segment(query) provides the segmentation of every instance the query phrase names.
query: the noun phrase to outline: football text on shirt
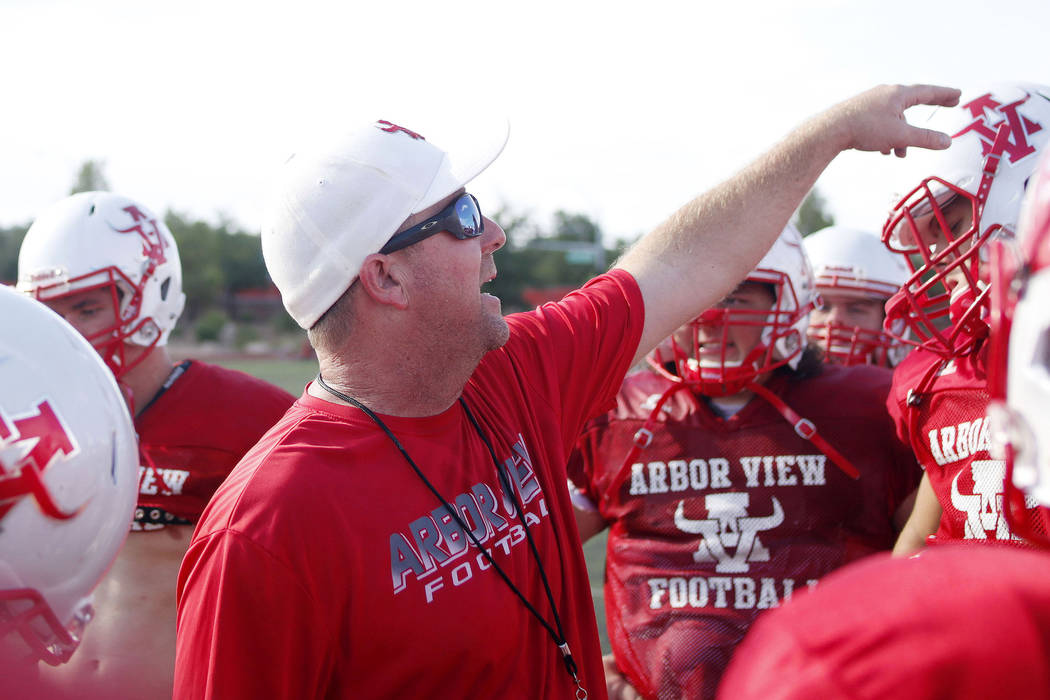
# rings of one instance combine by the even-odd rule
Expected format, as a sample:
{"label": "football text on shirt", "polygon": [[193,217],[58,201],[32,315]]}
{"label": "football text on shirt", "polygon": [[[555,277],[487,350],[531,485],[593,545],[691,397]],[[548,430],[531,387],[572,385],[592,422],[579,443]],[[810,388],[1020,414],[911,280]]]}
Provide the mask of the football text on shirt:
{"label": "football text on shirt", "polygon": [[[458,587],[469,582],[477,572],[491,568],[491,564],[444,506],[439,506],[409,523],[406,529],[392,533],[389,538],[393,592],[399,594],[406,590],[410,574],[423,586],[423,594],[430,604],[438,591],[449,586]],[[472,533],[494,559],[511,554],[511,548],[525,542],[526,534],[510,495],[500,486],[479,481],[450,502]],[[519,435],[512,447],[512,456],[504,460],[504,465],[524,510],[524,520],[531,528],[549,515],[523,436]]]}

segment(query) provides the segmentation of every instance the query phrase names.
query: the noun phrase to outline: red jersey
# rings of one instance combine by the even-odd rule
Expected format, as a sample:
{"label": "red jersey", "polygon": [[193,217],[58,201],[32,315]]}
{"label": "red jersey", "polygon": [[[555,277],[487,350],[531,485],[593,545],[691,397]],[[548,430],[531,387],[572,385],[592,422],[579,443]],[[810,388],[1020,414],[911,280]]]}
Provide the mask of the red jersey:
{"label": "red jersey", "polygon": [[280,388],[241,372],[197,361],[186,361],[177,365],[158,395],[134,420],[139,439],[141,460],[138,504],[133,529],[152,529],[167,524],[196,522],[215,490],[239,460],[279,419],[294,401],[294,397]]}
{"label": "red jersey", "polygon": [[[849,478],[758,395],[731,418],[723,420],[690,391],[679,391],[668,402],[653,439],[634,464],[623,465],[635,434],[670,381],[649,371],[630,376],[619,393],[616,410],[589,423],[570,462],[570,475],[610,524],[605,584],[608,631],[618,664],[638,691],[651,698],[712,697],[729,657],[756,616],[855,557],[892,546],[895,536],[891,517],[902,499],[915,487],[920,472],[905,447],[896,440],[884,404],[891,374],[882,368],[825,366],[820,375],[800,380],[779,372],[765,385],[805,418],[862,473],[859,481]],[[629,470],[617,492],[608,491],[620,469]]]}
{"label": "red jersey", "polygon": [[942,515],[936,535],[938,540],[995,540],[1017,543],[1021,542],[1009,529],[1003,510],[1005,463],[989,454],[989,433],[987,377],[987,343],[982,343],[974,353],[948,360],[922,348],[914,349],[894,371],[893,386],[887,405],[900,437],[911,445],[942,508]]}
{"label": "red jersey", "polygon": [[953,546],[931,548],[912,558],[871,557],[827,576],[819,588],[760,618],[736,653],[719,690],[719,697],[728,700],[856,700],[892,698],[898,700],[1017,698],[1050,698],[1050,585],[1050,553],[1009,548]]}
{"label": "red jersey", "polygon": [[[555,643],[406,462],[389,438],[358,409],[326,402],[305,393],[272,431],[242,460],[204,512],[179,575],[175,698],[224,698],[273,697],[568,698],[576,693]],[[521,517],[507,498],[511,489],[518,494],[583,683],[591,698],[605,698],[605,684],[588,577],[566,485],[565,460],[586,419],[609,407],[640,340],[643,303],[636,282],[616,269],[555,304],[507,318],[512,332],[506,346],[485,356],[465,388],[462,396],[510,477],[502,483],[491,454],[458,402],[439,415],[422,418],[381,417],[444,499],[453,506],[510,579],[552,627],[556,626]]]}

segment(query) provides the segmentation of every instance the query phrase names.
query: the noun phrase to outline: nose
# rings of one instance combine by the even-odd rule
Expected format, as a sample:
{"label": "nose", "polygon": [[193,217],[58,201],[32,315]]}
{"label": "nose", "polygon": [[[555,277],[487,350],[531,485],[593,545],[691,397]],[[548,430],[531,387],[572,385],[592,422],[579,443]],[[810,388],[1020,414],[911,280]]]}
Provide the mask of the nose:
{"label": "nose", "polygon": [[485,254],[491,254],[505,245],[507,239],[504,230],[494,221],[488,217],[484,217],[484,230],[481,237],[482,251]]}
{"label": "nose", "polygon": [[846,320],[846,315],[841,304],[826,304],[824,311],[826,323],[836,323],[845,324]]}

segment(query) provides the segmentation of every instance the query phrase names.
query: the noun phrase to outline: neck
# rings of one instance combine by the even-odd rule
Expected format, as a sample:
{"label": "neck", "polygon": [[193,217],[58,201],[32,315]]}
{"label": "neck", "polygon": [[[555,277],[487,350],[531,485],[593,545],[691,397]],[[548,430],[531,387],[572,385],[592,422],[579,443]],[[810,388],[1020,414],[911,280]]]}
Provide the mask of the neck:
{"label": "neck", "polygon": [[[334,389],[352,397],[378,414],[406,417],[420,417],[438,414],[446,410],[457,400],[476,365],[455,367],[432,360],[415,362],[404,356],[396,356],[387,348],[384,352],[366,358],[362,353],[330,355],[319,352],[320,373],[326,383]],[[310,395],[335,403],[347,403],[324,389],[316,383],[312,383],[307,391]]]}
{"label": "neck", "polygon": [[[136,417],[154,399],[169,376],[172,370],[172,361],[165,345],[151,349],[144,359],[120,379],[120,383],[131,392]],[[127,357],[133,357],[129,351]]]}

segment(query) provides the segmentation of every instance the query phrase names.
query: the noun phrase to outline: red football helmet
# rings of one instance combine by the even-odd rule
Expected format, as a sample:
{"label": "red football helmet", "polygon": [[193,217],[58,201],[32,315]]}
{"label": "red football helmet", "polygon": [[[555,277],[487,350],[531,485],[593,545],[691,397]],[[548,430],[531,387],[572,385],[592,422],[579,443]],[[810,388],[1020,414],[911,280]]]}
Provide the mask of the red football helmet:
{"label": "red football helmet", "polygon": [[[891,212],[883,231],[883,240],[890,250],[905,255],[913,274],[887,305],[886,331],[905,342],[919,344],[947,358],[968,353],[979,339],[987,335],[988,287],[986,243],[997,236],[1012,235],[1025,188],[1050,133],[1050,87],[1026,84],[1004,84],[964,96],[958,107],[935,109],[928,126],[952,134],[952,145],[944,152],[915,153],[912,157],[925,172]],[[916,340],[901,331],[909,330]]]}
{"label": "red football helmet", "polygon": [[[815,274],[816,288],[825,301],[837,297],[876,301],[881,308],[889,298],[896,293],[908,278],[909,272],[900,256],[890,253],[882,244],[880,238],[872,233],[838,226],[830,226],[805,237],[804,244]],[[809,339],[823,349],[826,362],[848,366],[866,364],[889,366],[899,363],[908,350],[902,342],[882,329],[881,316],[871,321],[880,323],[877,328],[867,328],[830,320],[820,323],[813,314],[808,331]]]}
{"label": "red football helmet", "polygon": [[[682,380],[700,393],[710,396],[727,396],[739,392],[757,377],[784,365],[796,367],[805,348],[808,316],[816,301],[813,274],[803,248],[801,234],[789,223],[757,266],[743,281],[767,285],[773,290],[774,300],[772,308],[757,309],[714,307],[704,312],[689,325],[690,338],[683,343],[673,337],[650,355],[649,362],[656,370],[677,381]],[[725,349],[730,345],[729,332],[734,326],[761,329],[760,337],[743,359],[730,359]],[[701,351],[705,344],[720,348],[716,357]],[[675,372],[668,372],[667,365],[673,365]]]}
{"label": "red football helmet", "polygon": [[165,224],[146,208],[125,197],[107,192],[85,192],[72,195],[52,206],[39,216],[28,231],[20,249],[17,289],[46,303],[94,289],[105,289],[114,312],[114,323],[88,338],[118,379],[146,356],[146,351],[133,363],[126,359],[125,343],[149,348],[165,344],[184,307],[180,261],[175,241]]}
{"label": "red football helmet", "polygon": [[992,401],[989,411],[992,426],[990,434],[993,449],[1006,461],[1005,512],[1011,528],[1017,535],[1050,548],[1050,422],[1050,305],[1046,304],[1050,296],[1050,159],[1043,157],[1024,204],[1017,238],[995,241],[991,251],[991,345],[989,355],[989,391]]}
{"label": "red football helmet", "polygon": [[83,629],[92,617],[91,592],[113,561],[128,532],[135,503],[138,481],[137,447],[130,415],[113,377],[83,337],[44,306],[0,284],[0,317],[5,321],[0,336],[0,657],[0,668],[17,668],[40,659],[54,666],[68,660],[79,643]]}

